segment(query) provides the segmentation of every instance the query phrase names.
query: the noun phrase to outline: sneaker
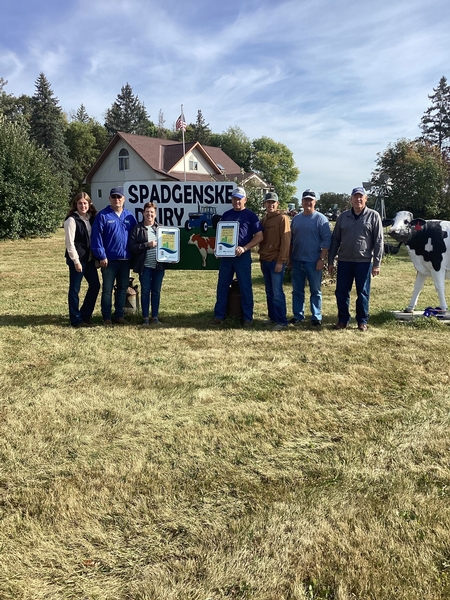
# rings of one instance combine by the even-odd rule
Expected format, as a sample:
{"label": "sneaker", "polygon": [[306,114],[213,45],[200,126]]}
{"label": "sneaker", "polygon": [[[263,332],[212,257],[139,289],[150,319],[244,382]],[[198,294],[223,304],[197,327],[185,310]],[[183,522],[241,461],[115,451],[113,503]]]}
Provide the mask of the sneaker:
{"label": "sneaker", "polygon": [[219,326],[223,324],[223,319],[215,318],[210,321],[211,326],[212,325],[215,326]]}
{"label": "sneaker", "polygon": [[125,318],[121,317],[117,318],[116,317],[114,321],[116,324],[123,325],[128,325],[129,323]]}
{"label": "sneaker", "polygon": [[274,331],[278,331],[287,330],[288,328],[288,324],[277,323],[271,328],[273,332]]}
{"label": "sneaker", "polygon": [[277,324],[276,323],[274,320],[270,319],[267,319],[262,321],[262,324],[266,326],[273,325]]}
{"label": "sneaker", "polygon": [[143,320],[142,325],[145,326],[149,326],[149,318],[143,318]]}
{"label": "sneaker", "polygon": [[289,323],[292,325],[297,326],[303,323],[304,319],[297,319],[294,317],[290,319]]}
{"label": "sneaker", "polygon": [[150,324],[150,325],[154,326],[158,326],[162,325],[162,322],[157,318],[159,317],[155,317],[151,319]]}
{"label": "sneaker", "polygon": [[312,320],[311,323],[312,326],[318,328],[322,327],[322,322],[319,320]]}
{"label": "sneaker", "polygon": [[243,328],[245,329],[249,329],[253,327],[253,321],[245,320],[243,322]]}

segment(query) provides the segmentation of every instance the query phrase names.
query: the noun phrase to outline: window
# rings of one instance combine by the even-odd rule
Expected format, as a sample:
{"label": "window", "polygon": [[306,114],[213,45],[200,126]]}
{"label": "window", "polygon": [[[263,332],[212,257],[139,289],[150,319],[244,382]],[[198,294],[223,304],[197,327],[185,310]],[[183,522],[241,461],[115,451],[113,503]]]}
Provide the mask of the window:
{"label": "window", "polygon": [[97,198],[102,198],[102,189],[97,189]]}
{"label": "window", "polygon": [[121,149],[119,153],[119,170],[122,171],[129,170],[129,154],[128,150],[124,149]]}
{"label": "window", "polygon": [[198,162],[193,160],[190,160],[189,163],[189,170],[192,171],[197,171],[198,169]]}

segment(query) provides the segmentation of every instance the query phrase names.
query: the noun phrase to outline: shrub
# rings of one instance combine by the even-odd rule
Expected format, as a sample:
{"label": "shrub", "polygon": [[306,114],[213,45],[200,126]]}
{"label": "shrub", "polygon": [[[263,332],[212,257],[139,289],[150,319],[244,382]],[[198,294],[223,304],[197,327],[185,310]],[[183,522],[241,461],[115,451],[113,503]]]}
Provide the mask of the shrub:
{"label": "shrub", "polygon": [[0,118],[0,239],[13,239],[46,235],[54,231],[61,224],[67,205],[65,195],[58,182],[57,177],[52,170],[51,161],[46,151],[37,147],[29,138],[26,123],[12,123]]}

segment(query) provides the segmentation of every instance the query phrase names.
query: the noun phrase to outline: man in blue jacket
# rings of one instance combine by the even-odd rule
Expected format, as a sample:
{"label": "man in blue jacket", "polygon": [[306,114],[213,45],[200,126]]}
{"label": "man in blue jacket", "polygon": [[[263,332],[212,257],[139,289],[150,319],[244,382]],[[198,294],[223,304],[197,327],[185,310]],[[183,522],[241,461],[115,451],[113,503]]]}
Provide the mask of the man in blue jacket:
{"label": "man in blue jacket", "polygon": [[129,233],[136,224],[136,219],[130,212],[123,208],[125,200],[123,187],[115,187],[111,189],[109,198],[110,206],[100,211],[96,217],[92,229],[91,249],[95,257],[99,260],[102,273],[102,283],[101,308],[104,325],[112,325],[112,293],[115,281],[117,286],[115,301],[114,322],[120,324],[128,324],[123,315],[127,290],[129,284],[130,262],[131,256],[128,247]]}

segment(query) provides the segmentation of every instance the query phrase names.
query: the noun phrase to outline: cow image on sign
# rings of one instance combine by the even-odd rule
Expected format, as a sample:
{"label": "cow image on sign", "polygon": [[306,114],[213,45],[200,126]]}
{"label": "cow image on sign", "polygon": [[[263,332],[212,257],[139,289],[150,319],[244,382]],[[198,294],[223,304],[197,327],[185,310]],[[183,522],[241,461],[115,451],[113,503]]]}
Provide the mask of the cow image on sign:
{"label": "cow image on sign", "polygon": [[439,304],[442,311],[447,311],[447,306],[445,295],[445,279],[450,278],[450,221],[414,219],[412,212],[402,211],[396,214],[388,234],[398,242],[404,242],[410,257],[417,272],[413,293],[410,301],[404,312],[412,313],[417,303],[419,295],[427,277],[432,277],[439,299]]}
{"label": "cow image on sign", "polygon": [[215,244],[215,237],[210,237],[202,236],[199,234],[192,234],[188,240],[188,244],[193,245],[197,247],[202,259],[202,265],[205,269],[206,266],[207,254],[214,254]]}

